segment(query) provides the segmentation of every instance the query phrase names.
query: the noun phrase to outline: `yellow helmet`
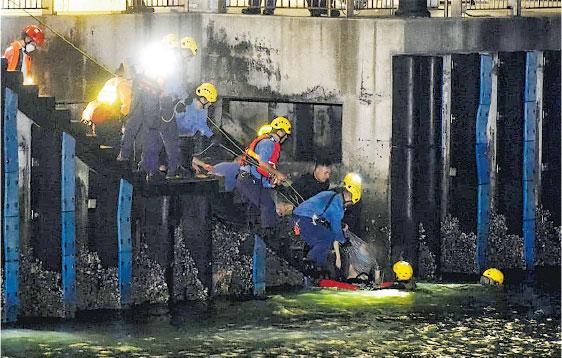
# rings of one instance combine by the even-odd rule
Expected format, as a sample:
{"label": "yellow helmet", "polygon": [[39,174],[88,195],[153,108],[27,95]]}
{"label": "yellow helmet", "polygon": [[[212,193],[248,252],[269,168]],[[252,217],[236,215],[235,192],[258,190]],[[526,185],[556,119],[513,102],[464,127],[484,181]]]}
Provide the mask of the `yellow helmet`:
{"label": "yellow helmet", "polygon": [[287,118],[280,116],[278,116],[271,121],[270,125],[272,129],[280,130],[278,129],[284,130],[287,134],[291,134],[291,130],[292,126],[290,122]]}
{"label": "yellow helmet", "polygon": [[206,98],[210,103],[212,103],[216,102],[218,94],[216,88],[213,84],[209,83],[202,83],[196,90],[195,92],[197,96]]}
{"label": "yellow helmet", "polygon": [[495,268],[490,268],[486,270],[485,270],[482,276],[492,281],[492,283],[499,285],[502,285],[504,281],[504,277],[503,273],[499,270]]}
{"label": "yellow helmet", "polygon": [[393,266],[393,271],[395,274],[398,281],[407,281],[411,279],[413,275],[413,269],[411,265],[407,262],[405,261],[397,261]]}
{"label": "yellow helmet", "polygon": [[180,44],[181,48],[191,50],[191,51],[194,57],[197,54],[198,48],[197,42],[191,37],[187,36],[182,38]]}
{"label": "yellow helmet", "polygon": [[356,204],[361,198],[362,192],[362,181],[360,176],[356,173],[349,173],[344,177],[343,182],[344,187],[351,195],[352,204]]}
{"label": "yellow helmet", "polygon": [[272,130],[273,129],[271,125],[267,124],[262,126],[258,129],[257,134],[258,136],[262,136],[261,135],[270,133]]}
{"label": "yellow helmet", "polygon": [[174,33],[169,33],[162,38],[162,42],[171,47],[178,47],[178,43],[179,44],[177,35]]}

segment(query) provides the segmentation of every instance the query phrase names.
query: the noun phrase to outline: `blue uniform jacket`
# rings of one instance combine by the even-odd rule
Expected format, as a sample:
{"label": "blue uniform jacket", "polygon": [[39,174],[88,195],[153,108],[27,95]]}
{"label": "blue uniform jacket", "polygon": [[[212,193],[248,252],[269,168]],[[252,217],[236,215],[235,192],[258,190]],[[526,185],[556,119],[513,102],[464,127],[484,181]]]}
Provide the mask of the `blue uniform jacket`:
{"label": "blue uniform jacket", "polygon": [[[254,151],[260,157],[262,162],[267,162],[273,153],[275,147],[275,143],[273,137],[270,137],[269,140],[264,139],[259,141],[256,146]],[[255,166],[251,165],[247,165],[240,168],[242,169],[240,170],[251,173],[257,180],[261,181],[263,188],[271,188],[273,187],[267,178],[265,178],[257,171]]]}
{"label": "blue uniform jacket", "polygon": [[344,216],[344,204],[342,195],[338,193],[334,198],[324,213],[323,212],[330,199],[335,193],[332,191],[324,191],[305,201],[296,208],[293,213],[294,215],[312,218],[315,216],[319,218],[324,219],[330,223],[331,230],[334,234],[334,239],[342,243],[346,242],[343,233],[341,223]]}
{"label": "blue uniform jacket", "polygon": [[198,109],[195,103],[196,99],[189,105],[187,105],[185,112],[181,112],[176,115],[176,119],[178,130],[180,136],[185,136],[189,137],[194,136],[198,131],[204,136],[208,138],[214,134],[207,124],[208,109]]}

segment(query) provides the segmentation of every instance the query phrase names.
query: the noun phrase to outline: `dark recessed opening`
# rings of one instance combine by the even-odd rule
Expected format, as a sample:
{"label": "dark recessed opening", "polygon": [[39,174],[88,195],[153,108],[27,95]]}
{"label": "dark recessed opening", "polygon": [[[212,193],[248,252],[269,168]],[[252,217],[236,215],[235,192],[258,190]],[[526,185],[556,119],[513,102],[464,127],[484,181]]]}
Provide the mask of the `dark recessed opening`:
{"label": "dark recessed opening", "polygon": [[257,130],[277,116],[284,116],[290,119],[293,126],[293,132],[291,137],[285,145],[281,155],[284,162],[294,162],[313,161],[316,156],[327,156],[335,163],[341,162],[342,154],[342,105],[336,104],[324,104],[277,102],[264,102],[228,98],[223,99],[221,124],[224,130],[230,134],[240,143],[244,146],[251,142],[256,135]]}

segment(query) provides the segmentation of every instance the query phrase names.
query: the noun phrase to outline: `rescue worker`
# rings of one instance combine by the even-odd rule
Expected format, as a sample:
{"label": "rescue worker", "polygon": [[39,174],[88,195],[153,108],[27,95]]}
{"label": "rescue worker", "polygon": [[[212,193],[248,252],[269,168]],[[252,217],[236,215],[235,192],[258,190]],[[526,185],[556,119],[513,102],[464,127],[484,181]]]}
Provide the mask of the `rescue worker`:
{"label": "rescue worker", "polygon": [[323,191],[327,191],[330,185],[329,179],[331,174],[331,167],[332,163],[330,159],[326,158],[318,158],[315,162],[313,173],[307,173],[301,176],[293,182],[293,186],[300,196],[297,199],[299,204],[308,199]]}
{"label": "rescue worker", "polygon": [[[179,148],[181,148],[182,164],[181,168],[190,168],[197,173],[202,169],[208,172],[212,170],[212,166],[193,156],[194,144],[193,137],[198,134],[210,139],[214,134],[207,124],[209,109],[217,100],[218,96],[218,92],[216,88],[213,84],[207,82],[199,85],[194,92],[195,96],[189,96],[177,103],[174,109],[180,141]],[[188,170],[174,171],[169,169],[166,179],[178,179],[184,177],[189,177],[192,173]]]}
{"label": "rescue worker", "polygon": [[125,77],[125,72],[123,62],[115,72],[115,76],[108,80],[101,89],[96,99],[88,104],[82,114],[82,122],[91,127],[92,135],[96,136],[96,124],[100,124],[111,119],[120,119],[124,124],[126,121],[126,117],[129,113],[131,104],[132,91],[131,84]]}
{"label": "rescue worker", "polygon": [[21,34],[21,38],[11,43],[9,47],[5,51],[3,57],[7,59],[7,71],[21,71],[23,74],[24,84],[32,84],[33,82],[31,74],[32,54],[38,47],[43,45],[45,36],[43,31],[37,25],[28,25],[23,30]]}
{"label": "rescue worker", "polygon": [[504,276],[502,272],[498,269],[494,268],[490,268],[486,270],[485,270],[481,277],[480,282],[481,284],[486,285],[500,286],[503,285],[504,280]]}
{"label": "rescue worker", "polygon": [[385,287],[382,288],[391,288],[400,289],[413,290],[416,288],[416,284],[413,278],[413,268],[411,264],[403,260],[395,262],[392,268],[393,272],[395,275],[395,282],[388,282],[381,284]]}
{"label": "rescue worker", "polygon": [[328,264],[327,260],[329,252],[333,248],[335,255],[335,266],[339,271],[342,267],[340,251],[340,244],[346,243],[344,232],[348,229],[346,225],[342,226],[342,222],[345,208],[358,203],[361,198],[362,192],[362,186],[361,179],[357,173],[348,173],[343,180],[343,187],[336,191],[324,191],[305,201],[296,208],[293,213],[293,219],[295,223],[295,232],[306,242],[310,249],[307,255],[307,259],[313,262],[319,267],[323,269],[328,269]]}
{"label": "rescue worker", "polygon": [[[158,157],[163,146],[167,157],[167,177],[177,177],[184,169],[182,168],[177,120],[177,109],[181,99],[187,97],[187,91],[182,76],[178,76],[177,71],[170,71],[158,79],[162,86],[162,92],[160,98],[160,124],[157,135],[149,132],[147,147],[148,153],[151,159],[154,156]],[[174,61],[174,65],[179,66],[181,61],[180,48],[180,44],[176,34],[171,33],[165,36],[162,41],[166,47],[168,55],[175,57]],[[187,56],[194,56],[193,51],[188,51]],[[152,139],[158,142],[153,143]]]}
{"label": "rescue worker", "polygon": [[413,275],[413,268],[408,262],[401,260],[395,263],[392,268],[393,271],[397,282],[403,282],[410,281]]}
{"label": "rescue worker", "polygon": [[135,141],[141,133],[145,135],[145,141],[141,158],[141,169],[147,173],[147,181],[152,181],[158,178],[153,167],[158,167],[157,154],[152,157],[146,155],[148,132],[152,131],[153,143],[149,143],[155,148],[156,154],[159,147],[159,137],[158,133],[160,124],[160,103],[159,99],[162,92],[161,87],[152,79],[147,76],[146,71],[136,58],[134,59],[129,58],[125,62],[125,69],[127,74],[132,80],[132,98],[128,118],[121,141],[121,148],[117,160],[120,161],[129,161],[133,152]]}
{"label": "rescue worker", "polygon": [[281,149],[281,145],[286,141],[291,133],[291,123],[286,117],[278,116],[271,121],[270,125],[272,129],[271,132],[256,137],[247,148],[245,152],[239,174],[237,178],[236,188],[243,200],[251,203],[260,213],[260,222],[262,230],[275,227],[278,221],[275,204],[271,194],[273,188],[287,180],[287,175],[276,169]]}

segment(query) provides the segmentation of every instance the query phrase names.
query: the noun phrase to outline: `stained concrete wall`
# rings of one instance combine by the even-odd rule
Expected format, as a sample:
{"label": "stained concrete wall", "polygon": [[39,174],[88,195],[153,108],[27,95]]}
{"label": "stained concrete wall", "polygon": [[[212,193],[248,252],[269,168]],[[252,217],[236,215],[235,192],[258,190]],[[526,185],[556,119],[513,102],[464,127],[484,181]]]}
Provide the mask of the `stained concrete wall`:
{"label": "stained concrete wall", "polygon": [[[149,42],[160,38],[170,32],[192,36],[200,43],[200,54],[189,66],[190,77],[215,83],[223,96],[268,100],[343,104],[343,166],[358,171],[364,176],[366,193],[364,202],[366,238],[382,243],[386,241],[380,227],[388,226],[389,210],[389,191],[392,109],[392,56],[399,54],[432,54],[560,49],[560,17],[457,19],[331,19],[296,17],[270,17],[223,14],[178,14],[117,15],[80,17],[70,16],[48,16],[41,19],[111,69],[115,69],[123,58],[133,55]],[[44,49],[37,53],[34,71],[42,93],[56,96],[57,101],[81,102],[93,99],[108,75],[49,32]],[[14,35],[31,20],[19,17],[2,17],[1,46],[5,48]]]}

